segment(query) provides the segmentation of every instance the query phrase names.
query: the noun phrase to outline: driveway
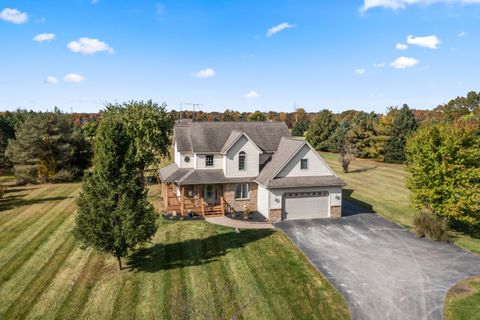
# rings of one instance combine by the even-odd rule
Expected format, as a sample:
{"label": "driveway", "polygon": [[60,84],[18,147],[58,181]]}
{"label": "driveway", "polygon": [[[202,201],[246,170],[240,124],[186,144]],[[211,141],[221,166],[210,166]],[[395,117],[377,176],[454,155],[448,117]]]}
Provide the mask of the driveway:
{"label": "driveway", "polygon": [[283,221],[274,226],[283,230],[321,272],[327,278],[331,281],[347,300],[353,319],[442,319],[443,305],[448,289],[463,278],[480,273],[480,257],[465,251],[453,245],[418,238],[403,228],[372,213],[359,213],[359,208],[352,203],[345,203],[344,208],[354,214],[338,219],[320,219]]}

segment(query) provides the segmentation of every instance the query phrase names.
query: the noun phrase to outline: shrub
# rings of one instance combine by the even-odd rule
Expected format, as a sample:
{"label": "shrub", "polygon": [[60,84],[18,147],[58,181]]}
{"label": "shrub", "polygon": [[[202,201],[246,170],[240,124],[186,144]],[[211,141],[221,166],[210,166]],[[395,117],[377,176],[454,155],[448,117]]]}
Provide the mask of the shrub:
{"label": "shrub", "polygon": [[50,182],[55,183],[70,182],[74,180],[75,176],[75,174],[71,171],[63,169],[61,170],[55,174],[50,178]]}
{"label": "shrub", "polygon": [[34,184],[37,183],[38,174],[38,170],[37,166],[33,165],[24,165],[22,166],[15,166],[15,177],[16,175],[17,184],[22,185],[30,183]]}
{"label": "shrub", "polygon": [[435,214],[432,210],[428,209],[424,209],[414,214],[413,220],[414,230],[417,236],[422,237],[426,237],[436,241],[449,241],[452,237],[452,233],[449,227],[449,222],[447,218]]}

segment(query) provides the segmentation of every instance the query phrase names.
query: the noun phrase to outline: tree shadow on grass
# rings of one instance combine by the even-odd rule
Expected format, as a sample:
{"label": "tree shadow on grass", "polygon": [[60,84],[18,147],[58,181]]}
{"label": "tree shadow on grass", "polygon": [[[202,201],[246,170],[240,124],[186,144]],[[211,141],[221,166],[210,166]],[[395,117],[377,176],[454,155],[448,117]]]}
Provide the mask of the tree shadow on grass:
{"label": "tree shadow on grass", "polygon": [[365,167],[349,171],[347,172],[350,173],[357,173],[364,172],[376,169],[379,166],[373,166],[371,167]]}
{"label": "tree shadow on grass", "polygon": [[189,239],[173,243],[163,244],[157,243],[150,247],[138,250],[129,257],[127,262],[128,268],[136,272],[147,272],[151,273],[163,270],[167,270],[207,264],[216,261],[221,257],[225,255],[232,250],[238,249],[244,247],[248,244],[267,237],[276,231],[268,230],[243,230],[239,233],[235,233],[233,230],[225,233],[215,234],[205,238]]}
{"label": "tree shadow on grass", "polygon": [[342,212],[342,216],[350,216],[358,214],[367,213],[374,213],[373,206],[369,203],[362,201],[352,197],[354,190],[352,189],[343,189],[343,197]]}
{"label": "tree shadow on grass", "polygon": [[74,197],[57,196],[59,197],[49,197],[33,199],[24,199],[22,195],[13,195],[0,199],[0,212],[16,208],[21,206],[38,204],[47,202],[52,201],[60,201]]}

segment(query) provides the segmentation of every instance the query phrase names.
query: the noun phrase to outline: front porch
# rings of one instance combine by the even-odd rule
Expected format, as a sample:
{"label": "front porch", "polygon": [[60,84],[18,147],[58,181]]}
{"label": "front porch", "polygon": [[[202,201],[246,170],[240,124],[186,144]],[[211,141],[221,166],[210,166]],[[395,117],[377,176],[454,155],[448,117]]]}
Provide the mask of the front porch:
{"label": "front porch", "polygon": [[224,192],[224,184],[187,185],[177,185],[173,183],[162,183],[161,188],[163,207],[166,213],[171,214],[176,214],[181,216],[194,215],[205,217],[208,216],[224,216],[229,214],[233,214],[236,212],[232,206],[226,201],[223,194]]}

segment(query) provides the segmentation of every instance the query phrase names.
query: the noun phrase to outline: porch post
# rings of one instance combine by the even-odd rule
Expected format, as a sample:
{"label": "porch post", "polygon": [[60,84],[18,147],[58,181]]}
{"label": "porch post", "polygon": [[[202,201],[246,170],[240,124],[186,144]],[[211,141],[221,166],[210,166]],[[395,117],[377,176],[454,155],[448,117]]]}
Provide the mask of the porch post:
{"label": "porch post", "polygon": [[223,194],[220,198],[221,205],[222,215],[225,215],[225,207]]}
{"label": "porch post", "polygon": [[181,187],[180,205],[180,207],[181,215],[184,216],[184,187]]}

